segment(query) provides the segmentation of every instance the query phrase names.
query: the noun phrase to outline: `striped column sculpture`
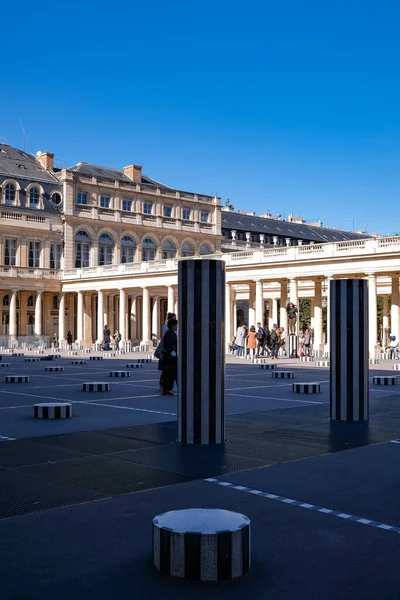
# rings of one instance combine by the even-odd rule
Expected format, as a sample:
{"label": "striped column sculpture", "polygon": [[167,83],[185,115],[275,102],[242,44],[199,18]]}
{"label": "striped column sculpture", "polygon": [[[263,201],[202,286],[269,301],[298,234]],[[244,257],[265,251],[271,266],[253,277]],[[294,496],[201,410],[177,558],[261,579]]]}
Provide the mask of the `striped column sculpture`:
{"label": "striped column sculpture", "polygon": [[368,298],[367,281],[362,279],[339,279],[330,281],[330,411],[331,419],[337,421],[367,421],[369,417],[368,356]]}
{"label": "striped column sculpture", "polygon": [[225,282],[225,262],[218,260],[185,260],[179,262],[178,273],[178,312],[179,316],[178,331],[178,442],[185,444],[217,444],[225,442],[225,365],[224,342]]}

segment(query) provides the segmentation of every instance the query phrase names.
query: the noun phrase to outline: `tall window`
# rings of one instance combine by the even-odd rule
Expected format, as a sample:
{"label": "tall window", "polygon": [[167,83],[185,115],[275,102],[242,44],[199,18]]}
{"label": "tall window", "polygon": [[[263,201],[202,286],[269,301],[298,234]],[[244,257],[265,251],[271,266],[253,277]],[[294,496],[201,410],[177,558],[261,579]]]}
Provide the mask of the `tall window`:
{"label": "tall window", "polygon": [[61,244],[53,243],[52,243],[50,247],[50,269],[60,269],[61,259]]}
{"label": "tall window", "polygon": [[100,197],[100,207],[103,208],[110,208],[110,196],[102,195]]}
{"label": "tall window", "polygon": [[102,265],[113,264],[113,258],[114,242],[111,236],[107,233],[103,233],[99,238],[98,257],[98,264]]}
{"label": "tall window", "polygon": [[182,211],[182,219],[185,220],[190,220],[191,214],[191,210],[188,208],[183,208]]}
{"label": "tall window", "polygon": [[85,192],[78,192],[77,197],[77,204],[87,205],[87,193]]}
{"label": "tall window", "polygon": [[29,243],[28,266],[32,268],[39,268],[40,266],[40,242],[32,241],[29,242]]}
{"label": "tall window", "polygon": [[27,300],[27,307],[30,308],[35,306],[36,296],[37,295],[30,295]]}
{"label": "tall window", "polygon": [[176,254],[176,248],[175,244],[171,241],[169,240],[165,240],[162,245],[162,250],[163,258],[164,260],[171,259],[175,258]]}
{"label": "tall window", "polygon": [[15,266],[16,264],[17,241],[16,239],[7,239],[6,237],[4,247],[4,264],[8,266]]}
{"label": "tall window", "polygon": [[146,202],[145,201],[143,210],[144,214],[149,215],[153,214],[152,213],[152,203],[150,202]]}
{"label": "tall window", "polygon": [[135,250],[135,243],[133,239],[129,236],[124,236],[121,241],[121,263],[129,263],[134,262]]}
{"label": "tall window", "polygon": [[195,252],[194,248],[191,243],[187,242],[186,242],[184,243],[183,243],[181,248],[182,252],[182,257],[190,257],[195,255]]}
{"label": "tall window", "polygon": [[200,255],[207,255],[212,254],[212,250],[211,249],[208,245],[209,244],[202,244],[200,247]]}
{"label": "tall window", "polygon": [[142,260],[145,261],[150,261],[155,260],[156,251],[156,247],[154,241],[150,238],[146,238],[143,242],[142,249]]}
{"label": "tall window", "polygon": [[8,205],[13,205],[15,204],[16,194],[16,188],[14,184],[8,183],[5,187],[5,203]]}
{"label": "tall window", "polygon": [[9,305],[9,296],[8,294],[4,296],[3,297],[3,307],[8,307]]}
{"label": "tall window", "polygon": [[89,267],[90,261],[90,249],[91,241],[90,237],[86,232],[81,230],[75,236],[75,268],[80,268]]}
{"label": "tall window", "polygon": [[207,211],[201,211],[200,217],[201,223],[208,223],[209,221],[209,212]]}
{"label": "tall window", "polygon": [[172,206],[168,205],[164,205],[164,216],[169,218],[172,217]]}
{"label": "tall window", "polygon": [[122,202],[122,210],[124,211],[128,211],[130,212],[132,208],[132,201],[129,199],[123,199]]}
{"label": "tall window", "polygon": [[40,194],[38,188],[34,188],[36,187],[30,189],[29,196],[29,207],[32,208],[39,208],[39,204]]}

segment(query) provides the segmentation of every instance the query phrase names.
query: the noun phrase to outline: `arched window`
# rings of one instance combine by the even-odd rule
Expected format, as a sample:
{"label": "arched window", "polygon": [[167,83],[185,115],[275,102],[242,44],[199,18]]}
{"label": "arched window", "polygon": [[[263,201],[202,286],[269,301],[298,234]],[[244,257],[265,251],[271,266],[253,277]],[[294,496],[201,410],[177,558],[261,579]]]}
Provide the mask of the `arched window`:
{"label": "arched window", "polygon": [[27,307],[34,307],[35,305],[36,296],[34,295],[30,295],[27,300]]}
{"label": "arched window", "polygon": [[9,305],[9,296],[7,293],[3,298],[3,307],[8,307]]}
{"label": "arched window", "polygon": [[124,236],[121,241],[121,263],[129,263],[134,262],[135,252],[136,247],[134,239],[129,236]]}
{"label": "arched window", "polygon": [[165,240],[162,245],[162,252],[163,258],[164,260],[169,259],[174,259],[176,255],[176,248],[175,244],[171,241],[169,240]]}
{"label": "arched window", "polygon": [[181,249],[182,251],[182,257],[190,257],[195,255],[195,251],[194,248],[191,243],[187,242],[184,242],[182,245]]}
{"label": "arched window", "polygon": [[103,233],[99,238],[98,257],[98,265],[105,265],[112,264],[113,260],[114,242],[111,236],[107,233]]}
{"label": "arched window", "polygon": [[29,207],[32,208],[39,208],[39,202],[40,196],[39,189],[35,187],[34,187],[30,189],[29,196]]}
{"label": "arched window", "polygon": [[75,238],[75,268],[79,268],[88,267],[90,263],[90,251],[91,241],[90,237],[87,232],[81,230],[76,233]]}
{"label": "arched window", "polygon": [[200,255],[208,255],[212,254],[212,251],[208,244],[202,244],[200,247]]}
{"label": "arched window", "polygon": [[16,194],[16,188],[14,184],[8,183],[5,187],[5,203],[9,205],[13,205],[15,204]]}
{"label": "arched window", "polygon": [[142,245],[142,260],[145,261],[150,261],[155,260],[156,250],[155,242],[150,238],[145,238]]}

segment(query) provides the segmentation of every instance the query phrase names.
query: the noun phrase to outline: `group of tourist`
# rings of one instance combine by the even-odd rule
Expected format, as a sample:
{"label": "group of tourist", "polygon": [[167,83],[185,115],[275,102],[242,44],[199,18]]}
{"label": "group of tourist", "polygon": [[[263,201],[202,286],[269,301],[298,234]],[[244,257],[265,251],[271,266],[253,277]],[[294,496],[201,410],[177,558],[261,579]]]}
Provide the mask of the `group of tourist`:
{"label": "group of tourist", "polygon": [[119,346],[121,339],[121,335],[118,330],[115,330],[115,334],[111,335],[111,331],[108,325],[105,323],[103,331],[102,350],[107,351],[111,349],[115,350],[119,350]]}
{"label": "group of tourist", "polygon": [[[249,329],[246,323],[238,327],[236,334],[232,340],[228,350],[239,357],[249,356],[252,357],[270,357],[273,359],[279,359],[279,353],[286,353],[286,345],[287,341],[285,328],[274,324],[270,331],[267,327],[263,327],[259,321],[256,327],[252,325]],[[309,356],[311,353],[312,339],[310,329],[306,329],[299,335],[298,342],[297,356]]]}

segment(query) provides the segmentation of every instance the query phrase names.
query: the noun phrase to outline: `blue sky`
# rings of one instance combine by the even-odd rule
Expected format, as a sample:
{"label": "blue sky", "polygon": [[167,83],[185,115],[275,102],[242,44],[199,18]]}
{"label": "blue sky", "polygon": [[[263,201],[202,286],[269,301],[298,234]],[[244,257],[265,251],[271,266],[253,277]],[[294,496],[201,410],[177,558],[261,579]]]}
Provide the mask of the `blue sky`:
{"label": "blue sky", "polygon": [[153,2],[38,1],[22,0],[2,7],[2,50],[0,57],[2,88],[0,96],[0,135],[19,148],[23,145],[20,117],[27,135],[26,150],[55,151],[57,163],[67,166],[81,160],[116,167],[134,163],[142,164],[147,174],[176,188],[228,197],[237,209],[299,215],[345,229],[360,228],[385,234],[399,232],[400,166],[400,44],[399,40],[400,2],[385,0],[336,0],[332,2],[287,0],[283,2],[221,0]]}

